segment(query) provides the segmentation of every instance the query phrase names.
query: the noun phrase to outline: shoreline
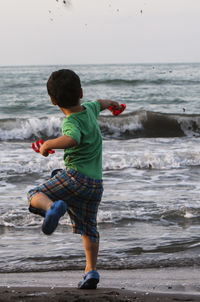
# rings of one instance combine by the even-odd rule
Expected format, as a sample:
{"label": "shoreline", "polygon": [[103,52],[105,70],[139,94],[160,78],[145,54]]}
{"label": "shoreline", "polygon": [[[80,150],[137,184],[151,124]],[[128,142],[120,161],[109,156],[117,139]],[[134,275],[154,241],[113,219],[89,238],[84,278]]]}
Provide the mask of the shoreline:
{"label": "shoreline", "polygon": [[93,301],[97,302],[106,301],[124,301],[153,302],[158,301],[162,302],[187,301],[200,302],[200,296],[199,267],[174,268],[145,269],[127,270],[99,270],[101,279],[97,290],[83,290],[77,289],[77,284],[83,275],[83,271],[65,271],[29,273],[0,273],[0,301],[33,301],[44,302],[57,301],[62,302],[67,301],[71,302],[80,301]]}

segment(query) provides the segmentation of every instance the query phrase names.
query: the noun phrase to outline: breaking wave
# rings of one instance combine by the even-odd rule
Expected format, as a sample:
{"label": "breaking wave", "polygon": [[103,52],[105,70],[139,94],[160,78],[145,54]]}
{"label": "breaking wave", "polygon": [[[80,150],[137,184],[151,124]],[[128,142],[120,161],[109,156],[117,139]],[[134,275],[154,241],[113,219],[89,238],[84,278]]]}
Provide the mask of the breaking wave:
{"label": "breaking wave", "polygon": [[[141,110],[116,117],[112,116],[101,115],[99,119],[99,123],[104,139],[131,139],[136,138],[169,137],[200,136],[200,115],[172,114],[163,113]],[[36,139],[39,137],[44,139],[50,137],[56,137],[61,134],[61,123],[62,119],[59,117],[51,117],[47,118],[9,119],[0,119],[0,141],[7,141],[12,140],[19,141]]]}
{"label": "breaking wave", "polygon": [[125,114],[116,118],[117,117],[110,117],[104,116],[100,118],[100,125],[103,135],[107,138],[129,139],[136,138],[145,137],[149,138],[154,137],[172,137],[195,136],[200,136],[200,115],[167,114],[149,111],[142,110],[128,114]]}

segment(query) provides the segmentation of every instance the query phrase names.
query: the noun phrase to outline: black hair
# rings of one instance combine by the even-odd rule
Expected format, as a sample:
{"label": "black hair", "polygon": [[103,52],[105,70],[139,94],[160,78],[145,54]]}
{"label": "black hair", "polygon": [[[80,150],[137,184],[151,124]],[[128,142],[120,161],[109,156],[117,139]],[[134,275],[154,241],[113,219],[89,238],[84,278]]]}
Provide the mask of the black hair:
{"label": "black hair", "polygon": [[59,70],[52,73],[47,82],[47,90],[49,95],[57,105],[63,108],[69,108],[77,105],[81,94],[81,84],[79,76],[73,71],[68,69],[61,69],[63,70]]}

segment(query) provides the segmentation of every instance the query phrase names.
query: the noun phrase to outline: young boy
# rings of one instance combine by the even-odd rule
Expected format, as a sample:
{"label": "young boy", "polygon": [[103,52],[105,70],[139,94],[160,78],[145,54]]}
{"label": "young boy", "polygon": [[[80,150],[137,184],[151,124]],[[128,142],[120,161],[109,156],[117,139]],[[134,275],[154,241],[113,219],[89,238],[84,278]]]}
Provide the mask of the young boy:
{"label": "young boy", "polygon": [[30,204],[29,209],[32,213],[38,214],[44,217],[42,227],[42,231],[47,235],[52,234],[55,230],[61,217],[67,212],[70,216],[74,233],[78,233],[82,235],[85,250],[86,260],[85,274],[78,287],[82,289],[92,289],[96,288],[99,281],[99,275],[96,270],[96,266],[99,246],[99,234],[97,230],[97,224],[96,220],[98,207],[103,193],[102,174],[102,142],[101,133],[97,121],[100,111],[112,106],[116,109],[120,107],[118,103],[110,100],[98,100],[81,104],[81,100],[83,93],[78,75],[72,71],[67,69],[63,69],[52,73],[47,83],[47,88],[52,104],[57,106],[64,113],[65,117],[62,124],[62,136],[55,139],[51,139],[44,142],[40,149],[40,153],[44,156],[48,156],[49,149],[64,149],[64,161],[66,169],[59,172],[43,184],[29,191],[28,198]]}

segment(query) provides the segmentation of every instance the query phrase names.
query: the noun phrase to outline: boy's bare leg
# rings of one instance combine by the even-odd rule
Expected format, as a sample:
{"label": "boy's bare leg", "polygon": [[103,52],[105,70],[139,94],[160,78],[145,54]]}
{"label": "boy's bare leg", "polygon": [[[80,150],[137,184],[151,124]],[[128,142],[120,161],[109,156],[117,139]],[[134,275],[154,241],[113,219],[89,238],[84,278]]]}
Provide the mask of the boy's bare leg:
{"label": "boy's bare leg", "polygon": [[85,251],[86,260],[86,264],[85,273],[87,273],[89,271],[96,270],[97,259],[99,248],[99,243],[93,242],[92,242],[88,236],[82,235]]}
{"label": "boy's bare leg", "polygon": [[44,209],[42,210],[48,211],[48,210],[51,206],[53,202],[52,201],[52,200],[48,198],[48,196],[42,193],[39,193],[35,194],[31,200],[31,203],[30,201],[31,206],[39,209]]}

